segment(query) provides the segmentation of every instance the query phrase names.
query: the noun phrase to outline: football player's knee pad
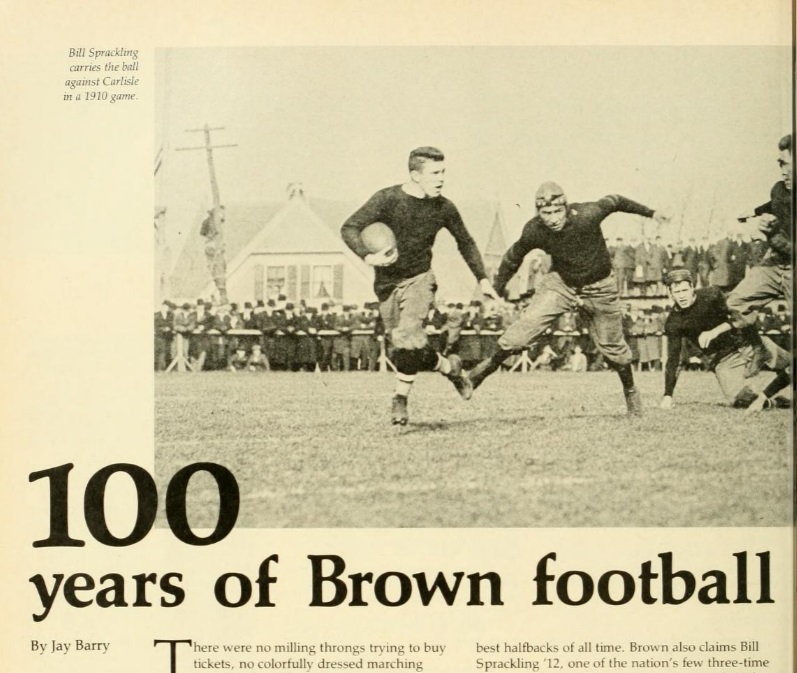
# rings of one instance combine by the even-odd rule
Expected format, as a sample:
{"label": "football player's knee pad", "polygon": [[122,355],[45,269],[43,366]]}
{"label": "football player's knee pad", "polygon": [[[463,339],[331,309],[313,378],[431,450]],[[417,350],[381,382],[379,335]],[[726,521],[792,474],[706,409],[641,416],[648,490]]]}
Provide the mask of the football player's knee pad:
{"label": "football player's knee pad", "polygon": [[413,375],[417,374],[419,370],[418,365],[418,359],[414,350],[410,350],[401,348],[397,348],[393,354],[393,360],[396,368],[399,373],[409,375]]}
{"label": "football player's knee pad", "polygon": [[437,367],[438,361],[438,353],[432,347],[427,345],[424,349],[417,351],[418,363],[419,371],[432,371]]}
{"label": "football player's knee pad", "polygon": [[421,371],[432,371],[437,365],[437,353],[432,348],[427,346],[426,348],[418,349],[395,349],[393,356],[394,363],[399,373],[410,375],[414,375]]}

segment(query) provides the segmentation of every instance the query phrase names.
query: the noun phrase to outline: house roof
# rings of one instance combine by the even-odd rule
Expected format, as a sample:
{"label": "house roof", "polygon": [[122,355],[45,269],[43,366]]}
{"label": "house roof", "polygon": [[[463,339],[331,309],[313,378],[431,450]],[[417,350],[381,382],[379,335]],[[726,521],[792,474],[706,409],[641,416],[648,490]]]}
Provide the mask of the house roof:
{"label": "house roof", "polygon": [[[180,252],[170,277],[169,287],[172,298],[183,299],[191,299],[197,297],[210,278],[205,255],[205,239],[200,235],[201,221],[197,220],[189,233],[185,244]],[[237,254],[285,205],[284,201],[251,203],[232,203],[225,206],[225,220],[224,237],[226,256],[228,260]]]}
{"label": "house roof", "polygon": [[[341,252],[350,253],[340,236],[340,225],[359,207],[358,203],[325,199],[296,197],[285,201],[225,204],[226,213],[224,234],[225,252],[229,274],[253,252],[264,251],[279,253]],[[485,262],[500,257],[505,251],[505,226],[498,202],[471,200],[456,203],[468,229],[485,257]],[[171,297],[190,299],[200,295],[210,279],[204,252],[205,239],[199,234],[201,222],[197,221],[176,261],[170,280]],[[475,281],[458,252],[451,236],[442,233],[435,246],[434,265],[441,296],[446,298],[469,297]]]}

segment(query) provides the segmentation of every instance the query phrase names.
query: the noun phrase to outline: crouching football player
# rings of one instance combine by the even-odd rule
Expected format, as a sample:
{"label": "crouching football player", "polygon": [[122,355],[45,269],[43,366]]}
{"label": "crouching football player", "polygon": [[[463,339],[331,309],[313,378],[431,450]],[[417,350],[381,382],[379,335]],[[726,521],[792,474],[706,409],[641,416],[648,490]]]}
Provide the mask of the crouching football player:
{"label": "crouching football player", "polygon": [[[725,297],[717,286],[695,289],[691,272],[684,268],[673,268],[666,277],[669,293],[674,303],[673,309],[665,324],[665,334],[668,340],[664,396],[660,405],[664,410],[673,407],[673,395],[679,372],[681,349],[685,339],[692,340],[710,359],[710,365],[725,397],[732,406],[754,412],[773,406],[772,399],[777,393],[790,384],[790,356],[767,337],[759,339],[754,327],[746,326],[744,317],[728,308]],[[765,369],[760,369],[755,362],[756,343],[761,343],[769,355]]]}
{"label": "crouching football player", "polygon": [[[441,194],[445,176],[444,155],[437,148],[424,147],[411,151],[409,158],[409,180],[405,183],[380,190],[342,225],[341,234],[346,244],[367,263],[375,267],[374,287],[385,331],[394,348],[393,359],[397,372],[397,380],[392,404],[391,423],[404,426],[408,422],[407,399],[417,373],[421,371],[438,371],[451,381],[460,394],[470,396],[470,384],[458,355],[443,357],[430,346],[423,321],[434,302],[436,283],[431,267],[433,245],[438,232],[445,228],[452,234],[463,258],[479,282],[483,293],[492,297],[496,295],[487,277],[480,252],[466,228],[455,205]],[[385,223],[395,235],[396,245],[372,254],[363,243],[360,233],[375,221]]]}
{"label": "crouching football player", "polygon": [[543,278],[535,293],[517,321],[508,328],[498,341],[499,348],[492,357],[484,360],[469,373],[474,390],[499,367],[505,359],[533,343],[564,312],[580,309],[587,319],[589,332],[597,348],[617,372],[621,381],[629,415],[640,415],[642,410],[640,394],[635,386],[631,367],[632,353],[623,336],[622,315],[616,282],[612,273],[612,262],[601,228],[601,223],[612,213],[623,212],[655,219],[659,223],[666,221],[667,216],[619,195],[607,196],[596,202],[569,203],[561,186],[551,182],[542,183],[534,198],[538,214],[525,225],[519,240],[508,249],[502,260],[495,281],[495,291],[501,294],[522,263],[525,256],[533,249],[541,249],[552,257],[551,270]]}

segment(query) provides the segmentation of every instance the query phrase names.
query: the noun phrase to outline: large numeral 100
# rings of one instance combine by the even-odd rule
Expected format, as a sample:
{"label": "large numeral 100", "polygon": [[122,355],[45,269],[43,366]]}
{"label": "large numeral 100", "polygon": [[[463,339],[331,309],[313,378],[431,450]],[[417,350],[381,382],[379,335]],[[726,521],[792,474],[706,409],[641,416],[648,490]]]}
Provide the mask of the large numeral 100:
{"label": "large numeral 100", "polygon": [[[117,463],[100,469],[89,480],[84,491],[84,515],[87,527],[94,538],[104,545],[118,547],[130,546],[142,540],[152,529],[157,515],[158,497],[155,481],[147,471],[139,466],[126,463]],[[170,481],[167,488],[165,506],[169,528],[178,539],[187,544],[197,546],[211,545],[225,538],[235,526],[240,506],[240,496],[237,482],[229,469],[214,463],[202,462],[189,465],[179,470]],[[50,528],[48,538],[33,541],[33,547],[83,547],[85,542],[69,536],[68,505],[69,473],[75,465],[71,463],[31,473],[28,478],[31,483],[45,477],[50,482]],[[209,535],[202,537],[195,534],[189,525],[186,504],[187,489],[191,477],[199,472],[206,472],[215,480],[219,497],[219,513],[215,528]],[[108,529],[105,511],[105,494],[108,478],[117,473],[127,474],[134,484],[137,495],[135,524],[127,537],[117,537]]]}

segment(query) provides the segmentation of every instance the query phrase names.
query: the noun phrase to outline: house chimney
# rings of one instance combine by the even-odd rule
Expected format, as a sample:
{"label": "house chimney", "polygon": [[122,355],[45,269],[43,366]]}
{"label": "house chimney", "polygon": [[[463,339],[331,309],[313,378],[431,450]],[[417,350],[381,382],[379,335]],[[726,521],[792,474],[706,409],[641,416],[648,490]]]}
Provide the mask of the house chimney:
{"label": "house chimney", "polygon": [[304,198],[304,190],[302,182],[292,182],[288,184],[287,189],[288,199],[291,200],[295,198]]}

